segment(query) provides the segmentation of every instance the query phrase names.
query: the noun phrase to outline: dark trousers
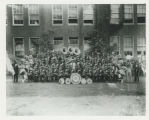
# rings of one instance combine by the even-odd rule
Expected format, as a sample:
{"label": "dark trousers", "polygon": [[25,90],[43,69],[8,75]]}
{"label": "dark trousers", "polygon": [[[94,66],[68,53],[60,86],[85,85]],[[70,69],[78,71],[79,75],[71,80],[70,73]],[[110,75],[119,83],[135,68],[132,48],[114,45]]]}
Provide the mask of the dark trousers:
{"label": "dark trousers", "polygon": [[18,82],[18,74],[14,74],[14,83]]}
{"label": "dark trousers", "polygon": [[138,72],[134,74],[134,80],[135,82],[139,82],[139,73]]}

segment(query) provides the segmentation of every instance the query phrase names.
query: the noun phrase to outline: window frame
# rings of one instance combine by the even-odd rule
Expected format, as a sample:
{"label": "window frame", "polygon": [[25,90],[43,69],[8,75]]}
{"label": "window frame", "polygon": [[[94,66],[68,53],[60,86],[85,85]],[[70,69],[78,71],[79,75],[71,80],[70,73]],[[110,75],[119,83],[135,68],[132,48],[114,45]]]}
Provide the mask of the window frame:
{"label": "window frame", "polygon": [[[52,25],[57,26],[63,26],[64,22],[63,23],[64,19],[63,6],[62,4],[53,4],[52,7]],[[54,5],[61,5],[62,7],[62,23],[60,24],[54,24],[54,19],[53,18],[54,12],[53,7],[54,9]]]}
{"label": "window frame", "polygon": [[[94,23],[95,22],[94,13],[94,4],[84,4],[83,7],[83,25],[88,26],[86,25],[92,26],[96,23]],[[84,22],[85,18],[84,20],[84,7],[88,5],[92,5],[93,10],[93,23],[85,23]]]}
{"label": "window frame", "polygon": [[[29,37],[29,51],[31,48],[31,38],[35,38],[39,39],[40,42],[40,37]],[[40,45],[39,48],[40,50]]]}
{"label": "window frame", "polygon": [[91,40],[91,37],[85,36],[83,38],[83,46],[85,44],[89,44],[89,40],[88,42],[84,42],[86,41],[85,38],[90,38]]}
{"label": "window frame", "polygon": [[[70,46],[75,46],[79,45],[79,37],[77,37],[76,36],[74,37],[74,36],[69,36],[68,39],[69,42],[68,42]],[[77,38],[77,44],[70,44],[70,39],[71,37],[74,38],[75,38],[75,37]]]}
{"label": "window frame", "polygon": [[77,6],[77,23],[69,23],[69,18],[70,20],[69,16],[70,14],[69,10],[70,12],[69,6],[73,4],[71,4],[70,3],[67,7],[68,13],[68,21],[67,19],[68,25],[78,25],[79,23],[79,9],[78,4],[74,4],[75,5]]}
{"label": "window frame", "polygon": [[[111,13],[110,18],[110,24],[120,24],[120,4],[111,4],[110,7]],[[116,13],[117,12],[112,12],[112,5],[119,5],[118,10],[118,12]],[[112,19],[118,19],[118,23],[112,23],[112,21],[111,23]],[[118,15],[118,18],[112,18],[112,14],[117,14]]]}
{"label": "window frame", "polygon": [[124,53],[129,51],[127,50],[126,52],[125,50],[124,38],[129,36],[130,37],[132,38],[132,46],[129,47],[132,48],[132,56],[134,56],[134,36],[132,35],[124,35],[123,38],[123,51]]}
{"label": "window frame", "polygon": [[53,37],[53,44],[54,46],[58,46],[60,44],[55,44],[54,41],[55,41],[54,38],[62,38],[61,42],[62,41],[61,45],[62,44],[64,44],[64,41],[63,36],[58,36],[60,37]]}
{"label": "window frame", "polygon": [[[139,50],[140,51],[138,48],[141,47],[143,48],[143,51],[146,50],[146,39],[144,35],[137,35],[137,51]],[[145,42],[144,40],[145,43],[143,47],[143,45],[138,45],[138,38],[144,38]],[[140,42],[140,39],[139,40]]]}
{"label": "window frame", "polygon": [[[142,25],[146,23],[146,4],[137,4],[137,23],[138,25]],[[138,20],[138,14],[144,14],[142,13],[138,13],[138,5],[144,5],[145,7],[145,14],[144,12],[145,16],[144,15],[145,19],[145,22],[143,23],[139,23]]]}
{"label": "window frame", "polygon": [[19,57],[15,55],[17,54],[15,53],[16,49],[16,43],[15,39],[18,38],[22,38],[23,40],[23,44],[24,54],[25,56],[25,46],[24,41],[24,37],[13,37],[13,55],[14,53],[15,57]]}
{"label": "window frame", "polygon": [[[29,10],[30,5],[28,5],[28,25],[31,26],[40,26],[40,8],[38,4],[34,4],[38,6],[38,14],[30,14],[30,8]],[[30,20],[31,15],[38,15],[39,19],[39,24],[30,24],[30,22],[31,18]]]}
{"label": "window frame", "polygon": [[[133,25],[134,23],[134,5],[132,4],[124,4],[124,23],[122,24],[127,25]],[[132,14],[132,23],[126,23],[125,20],[125,14]],[[132,7],[132,13],[125,13],[125,5],[131,5]]]}
{"label": "window frame", "polygon": [[[24,26],[24,8],[23,4],[13,4],[11,8],[12,16],[12,25],[15,26]],[[15,24],[14,22],[15,18],[14,20],[14,15],[22,15],[23,19],[23,24]],[[13,11],[14,5],[22,5],[22,9],[23,13],[20,13],[14,14],[14,9]]]}
{"label": "window frame", "polygon": [[110,41],[111,43],[111,38],[116,37],[118,38],[118,49],[115,51],[118,51],[120,53],[121,46],[120,45],[120,36],[118,35],[114,35],[116,36],[110,36]]}

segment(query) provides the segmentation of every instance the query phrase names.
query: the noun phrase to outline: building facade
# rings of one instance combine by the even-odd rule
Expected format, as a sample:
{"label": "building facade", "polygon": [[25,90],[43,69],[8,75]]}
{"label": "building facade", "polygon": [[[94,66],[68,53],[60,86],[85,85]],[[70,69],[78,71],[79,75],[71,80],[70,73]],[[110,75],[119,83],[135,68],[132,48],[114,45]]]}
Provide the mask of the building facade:
{"label": "building facade", "polygon": [[[125,4],[123,5],[111,5],[110,10],[111,8],[110,30],[110,45],[116,44],[115,45],[117,46],[117,50],[123,57],[127,55],[131,55],[135,57],[142,54],[146,55],[146,26],[145,22],[146,16],[146,5],[144,4]],[[114,28],[115,30],[115,31],[113,30]]]}
{"label": "building facade", "polygon": [[53,46],[54,49],[59,49],[63,46],[68,47],[68,46],[79,47],[83,52],[83,44],[85,44],[84,39],[86,40],[88,39],[88,35],[92,32],[95,26],[94,5],[49,5],[24,5],[18,4],[20,5],[8,5],[7,8],[7,33],[6,37],[7,41],[7,51],[8,51],[17,56],[22,56],[29,53],[29,51],[32,47],[38,51],[39,47],[39,39],[43,39],[43,35],[47,34],[47,38]]}
{"label": "building facade", "polygon": [[86,5],[80,4],[77,5],[73,4],[55,4],[57,5],[47,4],[40,5],[34,4],[35,5],[30,4],[30,5],[15,4],[13,5],[7,5],[7,21],[6,32],[7,30],[6,37],[6,47],[8,52],[16,56],[24,56],[25,54],[29,54],[29,50],[33,49],[38,52],[40,49],[41,40],[43,43],[47,40],[51,45],[47,46],[49,47],[54,46],[50,49],[60,50],[63,46],[67,47],[71,46],[80,48],[81,52],[83,52],[89,48],[88,43],[90,36],[94,30],[97,30],[98,32],[103,31],[104,33],[105,40],[109,46],[116,46],[115,50],[124,57],[127,53],[128,54],[135,56],[135,57],[143,52],[145,55],[145,48],[146,44],[145,43],[146,39],[145,34],[146,36],[145,29],[145,5],[132,4],[126,5],[95,4],[96,5],[90,4],[91,5],[85,4]]}

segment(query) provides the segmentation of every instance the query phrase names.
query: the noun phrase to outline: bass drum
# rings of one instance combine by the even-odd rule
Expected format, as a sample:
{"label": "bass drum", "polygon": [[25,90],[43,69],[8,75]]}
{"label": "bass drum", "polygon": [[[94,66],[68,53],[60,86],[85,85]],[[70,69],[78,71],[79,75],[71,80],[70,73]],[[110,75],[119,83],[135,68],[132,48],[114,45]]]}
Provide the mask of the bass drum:
{"label": "bass drum", "polygon": [[85,78],[82,78],[81,80],[81,84],[83,84],[83,85],[87,83]]}
{"label": "bass drum", "polygon": [[87,80],[87,84],[92,84],[93,83],[92,79],[88,78]]}
{"label": "bass drum", "polygon": [[64,84],[65,82],[64,78],[60,78],[59,81],[60,84]]}
{"label": "bass drum", "polygon": [[80,84],[81,80],[81,76],[77,73],[72,73],[70,78],[72,82],[72,84]]}
{"label": "bass drum", "polygon": [[72,83],[71,82],[70,78],[66,78],[65,83],[66,84],[68,85]]}

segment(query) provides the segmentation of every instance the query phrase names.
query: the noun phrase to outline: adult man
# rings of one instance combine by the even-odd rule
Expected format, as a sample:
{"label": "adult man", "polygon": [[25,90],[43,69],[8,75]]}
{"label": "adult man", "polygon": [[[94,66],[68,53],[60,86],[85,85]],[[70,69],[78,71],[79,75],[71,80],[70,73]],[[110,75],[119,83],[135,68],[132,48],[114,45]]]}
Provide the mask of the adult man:
{"label": "adult man", "polygon": [[14,63],[12,65],[14,69],[15,75],[14,73],[14,77],[13,80],[14,78],[14,83],[17,83],[18,81],[19,68],[17,62],[15,60]]}
{"label": "adult man", "polygon": [[141,70],[139,63],[140,62],[135,61],[133,66],[134,72],[134,80],[135,82],[139,82],[139,77]]}

